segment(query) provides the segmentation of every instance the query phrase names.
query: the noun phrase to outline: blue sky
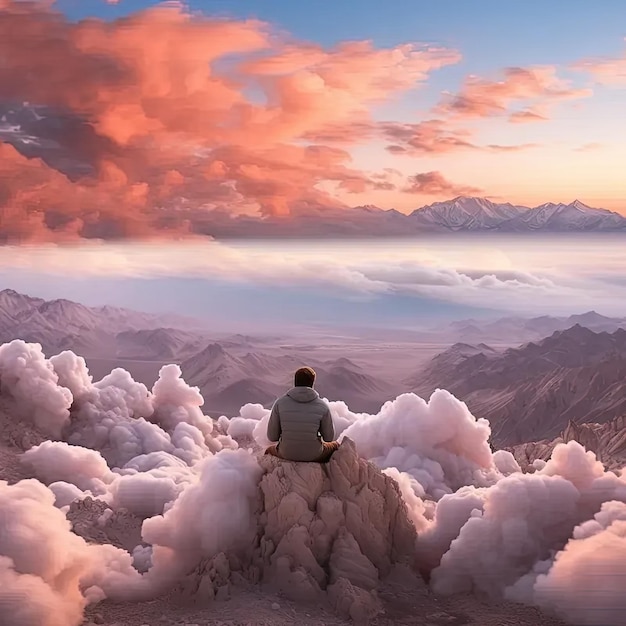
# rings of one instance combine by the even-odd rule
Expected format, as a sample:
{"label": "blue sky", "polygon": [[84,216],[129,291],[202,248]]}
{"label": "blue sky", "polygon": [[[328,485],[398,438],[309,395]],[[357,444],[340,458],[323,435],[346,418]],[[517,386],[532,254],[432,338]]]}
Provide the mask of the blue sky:
{"label": "blue sky", "polygon": [[[196,0],[185,4],[192,10],[211,15],[238,18],[254,18],[269,22],[298,38],[330,46],[346,40],[371,39],[376,46],[387,47],[406,42],[434,43],[461,50],[465,57],[459,64],[443,69],[435,80],[445,89],[446,82],[451,89],[467,73],[488,73],[507,66],[551,63],[565,65],[587,56],[617,56],[623,51],[626,32],[626,2],[619,0],[527,0],[523,2],[509,2],[501,0],[366,0],[333,2],[309,0]],[[99,0],[59,0],[57,4],[72,20],[93,17],[113,19],[153,6],[151,0],[122,0],[114,6]]]}
{"label": "blue sky", "polygon": [[[523,2],[509,2],[501,0],[367,0],[332,2],[305,0],[201,0],[187,3],[190,8],[207,14],[241,18],[258,18],[284,28],[296,37],[330,45],[349,39],[372,39],[378,46],[388,46],[407,41],[433,42],[462,49],[469,60],[454,69],[463,72],[470,64],[472,71],[483,71],[508,65],[538,63],[567,63],[588,55],[619,55],[626,32],[626,3],[620,0],[527,0]],[[155,5],[147,0],[122,0],[116,5],[110,5],[100,0],[61,0],[56,4],[72,19],[97,16],[109,20]]]}

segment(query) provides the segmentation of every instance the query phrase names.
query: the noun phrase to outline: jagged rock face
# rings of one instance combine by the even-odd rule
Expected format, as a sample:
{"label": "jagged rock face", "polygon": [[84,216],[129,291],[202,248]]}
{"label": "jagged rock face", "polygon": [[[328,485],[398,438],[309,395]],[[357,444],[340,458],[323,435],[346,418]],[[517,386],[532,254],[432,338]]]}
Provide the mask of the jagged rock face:
{"label": "jagged rock face", "polygon": [[380,579],[388,575],[394,563],[405,563],[414,557],[416,534],[396,483],[371,464],[358,457],[353,441],[345,439],[328,464],[293,463],[266,456],[259,461],[266,472],[261,480],[262,510],[259,518],[263,579],[291,599],[302,601],[318,600],[324,593],[339,612],[362,622],[377,612],[378,606],[375,591]]}
{"label": "jagged rock face", "polygon": [[610,470],[621,469],[626,461],[626,416],[621,416],[603,424],[593,423],[586,423],[578,424],[570,420],[563,432],[556,438],[516,445],[505,449],[512,452],[523,471],[532,471],[534,461],[548,461],[556,445],[573,440],[579,443],[588,450],[593,452],[602,463]]}
{"label": "jagged rock face", "polygon": [[260,463],[265,472],[260,481],[257,541],[252,552],[246,555],[221,555],[201,564],[183,585],[186,597],[202,595],[205,600],[228,595],[229,585],[261,582],[292,600],[300,602],[329,601],[338,613],[359,623],[366,623],[379,612],[381,605],[376,593],[379,582],[391,572],[395,564],[413,567],[417,536],[396,482],[358,456],[353,441],[345,439],[328,464],[287,462],[270,456],[261,457]]}

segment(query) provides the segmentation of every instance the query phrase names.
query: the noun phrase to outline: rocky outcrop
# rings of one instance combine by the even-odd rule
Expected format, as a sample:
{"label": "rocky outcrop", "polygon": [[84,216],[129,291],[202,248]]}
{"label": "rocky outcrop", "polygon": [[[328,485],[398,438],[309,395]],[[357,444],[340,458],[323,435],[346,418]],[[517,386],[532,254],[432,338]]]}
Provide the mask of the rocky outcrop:
{"label": "rocky outcrop", "polygon": [[89,497],[73,501],[69,506],[66,514],[67,518],[71,523],[73,532],[82,537],[89,543],[109,544],[131,552],[137,545],[141,544],[141,520],[124,509],[118,509],[114,511],[110,508],[103,501]]}
{"label": "rocky outcrop", "polygon": [[373,465],[359,457],[351,440],[345,439],[328,464],[294,463],[263,455],[259,461],[264,471],[260,484],[257,539],[253,551],[245,555],[220,555],[200,565],[184,584],[187,598],[198,594],[208,601],[216,596],[228,597],[230,585],[260,582],[290,600],[308,603],[329,602],[338,613],[359,623],[366,623],[380,612],[381,606],[376,590],[397,564],[412,568],[415,553],[416,531],[409,518],[397,484]]}

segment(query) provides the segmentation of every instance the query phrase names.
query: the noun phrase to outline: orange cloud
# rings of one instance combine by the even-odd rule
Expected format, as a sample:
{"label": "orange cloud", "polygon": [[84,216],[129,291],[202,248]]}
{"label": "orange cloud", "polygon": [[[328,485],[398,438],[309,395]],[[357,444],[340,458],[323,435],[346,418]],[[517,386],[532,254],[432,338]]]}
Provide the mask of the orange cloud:
{"label": "orange cloud", "polygon": [[492,144],[484,146],[475,144],[471,140],[473,133],[466,129],[448,128],[449,124],[442,120],[435,119],[413,124],[407,124],[390,122],[379,124],[379,130],[385,139],[393,142],[385,148],[393,154],[407,154],[411,155],[424,154],[446,154],[454,151],[466,149],[499,152],[510,152],[524,150],[536,146],[536,144],[502,145]]}
{"label": "orange cloud", "polygon": [[[468,77],[460,93],[447,95],[437,109],[441,112],[461,117],[490,117],[509,113],[512,106],[519,103],[534,102],[539,106],[546,107],[560,101],[588,97],[592,92],[587,89],[575,89],[566,81],[557,77],[555,66],[537,66],[529,68],[513,67],[504,69],[504,78],[499,81],[493,81],[473,76]],[[535,110],[527,108],[519,112],[512,112],[511,121],[536,121],[546,117]]]}
{"label": "orange cloud", "polygon": [[[7,210],[4,221],[12,237],[50,238],[76,236],[123,236],[154,232],[187,233],[203,210],[227,207],[229,211],[281,215],[305,205],[342,206],[325,188],[329,183],[351,192],[395,187],[384,172],[376,176],[351,168],[349,152],[319,144],[327,128],[357,121],[370,125],[369,106],[420,85],[431,71],[460,59],[458,53],[443,49],[405,45],[378,50],[369,42],[347,42],[330,49],[283,38],[263,22],[214,19],[190,14],[176,4],[161,5],[112,22],[90,19],[74,24],[42,3],[4,0],[0,13],[0,105],[16,124],[0,130],[3,188],[0,207]],[[26,108],[23,115],[2,103],[45,105],[45,109]],[[28,226],[19,229],[20,215]]]}
{"label": "orange cloud", "polygon": [[402,190],[406,193],[419,194],[437,196],[449,196],[470,195],[482,193],[482,190],[471,186],[459,185],[447,180],[439,171],[431,171],[429,172],[416,174],[408,178],[408,186]]}
{"label": "orange cloud", "polygon": [[434,119],[419,123],[407,124],[389,122],[380,125],[380,129],[384,137],[389,141],[394,142],[387,146],[388,151],[396,154],[407,153],[446,153],[467,148],[476,149],[475,145],[469,141],[471,133],[465,130],[447,129],[445,121]]}
{"label": "orange cloud", "polygon": [[319,131],[309,134],[306,138],[312,141],[341,145],[352,145],[374,140],[382,140],[389,142],[385,149],[391,154],[416,156],[425,154],[432,155],[448,154],[460,150],[479,150],[497,152],[512,152],[537,147],[537,144],[497,145],[498,144],[482,145],[473,142],[474,132],[467,129],[452,127],[448,121],[440,119],[432,119],[416,123],[355,121],[328,126]]}
{"label": "orange cloud", "polygon": [[374,49],[370,41],[341,43],[329,52],[316,45],[289,44],[281,52],[244,64],[242,70],[257,79],[270,96],[268,107],[258,111],[258,123],[265,128],[270,124],[290,137],[307,135],[341,123],[352,122],[355,116],[367,117],[367,107],[373,103],[385,101],[392,95],[405,91],[424,81],[432,70],[457,62],[460,58],[457,52],[436,48],[416,48],[412,45],[402,45],[392,49],[380,50]]}

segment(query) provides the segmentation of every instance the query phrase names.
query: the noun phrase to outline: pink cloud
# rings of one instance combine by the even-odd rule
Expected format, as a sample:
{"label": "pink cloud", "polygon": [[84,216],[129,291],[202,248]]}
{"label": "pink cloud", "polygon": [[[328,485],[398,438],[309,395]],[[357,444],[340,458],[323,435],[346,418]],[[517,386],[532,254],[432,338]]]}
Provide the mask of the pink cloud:
{"label": "pink cloud", "polygon": [[429,171],[431,172],[419,173],[409,177],[407,182],[408,186],[403,189],[404,193],[419,194],[437,196],[447,196],[470,195],[482,193],[481,189],[466,185],[462,185],[456,184],[448,180],[439,171]]}
{"label": "pink cloud", "polygon": [[604,144],[596,142],[590,142],[573,149],[578,152],[589,152],[599,150],[605,147]]}
{"label": "pink cloud", "polygon": [[529,108],[511,113],[508,120],[513,123],[524,123],[541,121],[545,121],[549,119],[547,115],[544,111],[540,111],[537,107]]}
{"label": "pink cloud", "polygon": [[[559,78],[556,74],[556,68],[552,66],[536,66],[528,68],[514,67],[504,69],[504,79],[497,81],[480,78],[476,76],[468,76],[460,93],[446,96],[437,110],[459,117],[487,117],[503,115],[509,112],[510,107],[516,103],[535,102],[537,106],[546,107],[561,101],[581,98],[590,96],[592,92],[588,89],[580,89],[572,87],[569,82]],[[532,108],[512,115],[512,121],[527,121],[543,119],[544,115],[536,113]]]}
{"label": "pink cloud", "polygon": [[393,154],[404,154],[411,155],[428,154],[433,155],[446,154],[460,150],[477,150],[497,152],[509,152],[525,150],[536,146],[536,144],[500,145],[495,144],[481,145],[472,142],[473,133],[466,129],[453,128],[450,123],[443,120],[434,119],[423,122],[412,124],[406,124],[389,122],[380,124],[379,130],[385,139],[392,142],[386,149]]}
{"label": "pink cloud", "polygon": [[9,238],[54,238],[185,233],[190,228],[189,217],[203,207],[281,215],[302,205],[343,206],[326,190],[329,183],[349,192],[396,188],[385,172],[375,175],[352,168],[349,151],[321,145],[328,129],[359,123],[343,136],[349,146],[371,127],[370,107],[422,84],[435,69],[459,61],[457,51],[408,44],[380,50],[367,41],[343,43],[329,49],[285,38],[263,22],[216,19],[190,14],[177,3],[168,3],[110,22],[93,19],[74,24],[43,4],[4,0],[0,7],[0,73],[0,100],[17,100],[52,106],[77,122],[63,134],[64,147],[92,170],[70,179],[58,170],[54,158],[30,159],[0,140],[0,171],[5,187],[0,198],[0,230]]}
{"label": "pink cloud", "polygon": [[414,124],[406,124],[390,122],[381,124],[379,129],[385,138],[392,143],[386,149],[393,153],[445,153],[468,148],[477,148],[474,144],[469,141],[471,135],[469,131],[447,128],[447,123],[441,120],[434,119]]}
{"label": "pink cloud", "polygon": [[609,86],[613,86],[622,87],[626,85],[626,51],[622,57],[614,58],[600,58],[583,60],[573,65],[571,69],[591,74],[597,83]]}

